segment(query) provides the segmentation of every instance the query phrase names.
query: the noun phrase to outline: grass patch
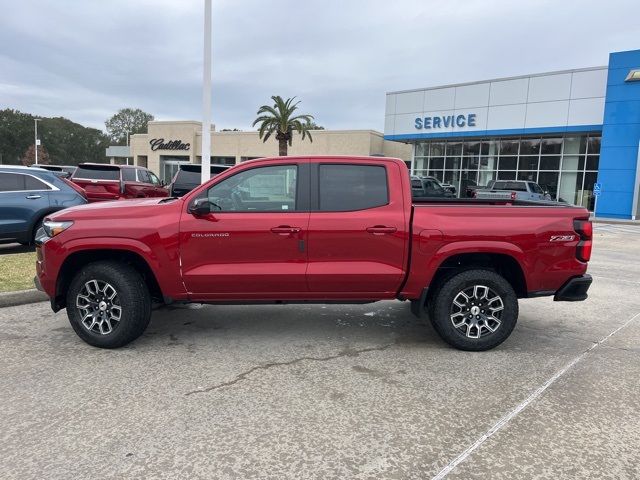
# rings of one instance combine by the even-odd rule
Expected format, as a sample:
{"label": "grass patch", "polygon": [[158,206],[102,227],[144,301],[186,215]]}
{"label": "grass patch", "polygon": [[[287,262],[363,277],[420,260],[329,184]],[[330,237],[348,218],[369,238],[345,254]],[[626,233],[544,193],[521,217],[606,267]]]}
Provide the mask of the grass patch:
{"label": "grass patch", "polygon": [[9,254],[0,255],[0,292],[4,292],[31,289],[34,288],[33,279],[35,275],[36,256],[35,252],[27,252],[29,253]]}

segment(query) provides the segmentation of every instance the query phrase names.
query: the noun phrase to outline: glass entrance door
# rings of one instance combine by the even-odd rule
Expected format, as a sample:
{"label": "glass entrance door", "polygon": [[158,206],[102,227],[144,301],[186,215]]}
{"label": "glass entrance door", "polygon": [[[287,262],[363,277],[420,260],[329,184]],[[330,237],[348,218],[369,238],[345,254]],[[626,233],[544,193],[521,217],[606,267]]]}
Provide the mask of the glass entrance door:
{"label": "glass entrance door", "polygon": [[171,182],[174,176],[177,172],[180,165],[185,164],[189,164],[189,156],[160,156],[160,179],[167,184]]}

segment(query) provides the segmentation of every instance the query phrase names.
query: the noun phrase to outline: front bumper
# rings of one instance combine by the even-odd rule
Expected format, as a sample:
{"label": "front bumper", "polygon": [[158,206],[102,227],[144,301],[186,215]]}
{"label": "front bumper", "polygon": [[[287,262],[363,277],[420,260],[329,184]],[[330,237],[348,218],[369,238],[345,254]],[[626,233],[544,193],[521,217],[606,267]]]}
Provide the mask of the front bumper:
{"label": "front bumper", "polygon": [[37,275],[35,275],[33,280],[34,282],[35,288],[40,291],[46,293],[40,282],[40,280]]}
{"label": "front bumper", "polygon": [[587,292],[592,282],[592,277],[588,273],[580,276],[571,278],[554,294],[554,301],[583,301],[588,297]]}

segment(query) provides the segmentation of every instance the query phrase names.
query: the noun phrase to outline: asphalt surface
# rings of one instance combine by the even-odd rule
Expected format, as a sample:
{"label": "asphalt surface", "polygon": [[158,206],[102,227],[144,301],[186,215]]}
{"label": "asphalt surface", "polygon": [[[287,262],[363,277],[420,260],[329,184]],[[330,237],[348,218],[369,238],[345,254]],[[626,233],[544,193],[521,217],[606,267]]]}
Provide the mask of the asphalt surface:
{"label": "asphalt surface", "polygon": [[500,348],[484,353],[460,352],[447,347],[429,326],[411,316],[408,303],[388,302],[358,306],[214,306],[156,311],[146,334],[134,344],[116,351],[98,350],[83,343],[71,330],[64,312],[53,314],[46,303],[0,309],[0,477],[5,479],[134,478],[407,479],[444,478],[469,479],[564,478],[640,478],[640,227],[598,224],[590,272],[596,278],[587,302],[556,303],[549,299],[522,300],[520,321],[511,337]]}

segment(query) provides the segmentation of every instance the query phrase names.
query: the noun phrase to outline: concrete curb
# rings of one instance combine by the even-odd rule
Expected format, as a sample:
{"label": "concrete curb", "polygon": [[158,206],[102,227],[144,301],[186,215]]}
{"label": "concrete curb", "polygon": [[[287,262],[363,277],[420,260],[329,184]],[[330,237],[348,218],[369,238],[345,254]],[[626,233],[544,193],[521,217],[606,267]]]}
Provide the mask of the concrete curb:
{"label": "concrete curb", "polygon": [[591,217],[591,220],[595,223],[605,224],[618,225],[625,225],[640,226],[640,220],[633,220],[615,219],[599,218],[595,218]]}
{"label": "concrete curb", "polygon": [[47,301],[48,297],[44,293],[34,289],[0,293],[0,308],[12,306],[15,306]]}

